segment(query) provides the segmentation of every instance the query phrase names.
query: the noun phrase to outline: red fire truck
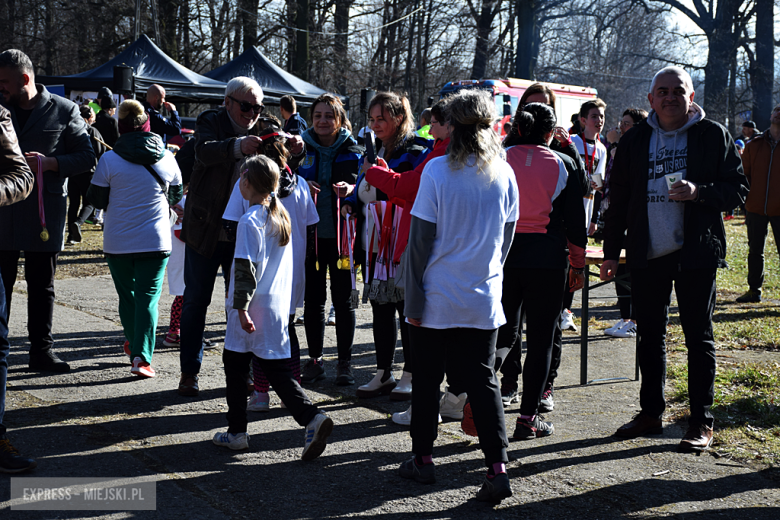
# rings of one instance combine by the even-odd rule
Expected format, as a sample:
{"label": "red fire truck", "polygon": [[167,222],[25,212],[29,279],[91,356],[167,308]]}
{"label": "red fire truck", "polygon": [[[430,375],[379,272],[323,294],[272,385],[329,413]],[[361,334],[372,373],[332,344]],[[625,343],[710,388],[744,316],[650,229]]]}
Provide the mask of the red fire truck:
{"label": "red fire truck", "polygon": [[[536,82],[535,81],[512,78],[506,79],[466,80],[456,81],[447,83],[439,92],[442,97],[464,88],[481,89],[491,93],[495,102],[497,116],[499,119],[494,128],[504,136],[503,127],[506,122],[510,121],[516,110],[520,98],[527,88]],[[552,83],[545,83],[555,94],[556,98],[555,109],[559,125],[568,129],[571,125],[570,119],[572,114],[578,113],[582,103],[589,99],[597,98],[597,91],[593,88]]]}

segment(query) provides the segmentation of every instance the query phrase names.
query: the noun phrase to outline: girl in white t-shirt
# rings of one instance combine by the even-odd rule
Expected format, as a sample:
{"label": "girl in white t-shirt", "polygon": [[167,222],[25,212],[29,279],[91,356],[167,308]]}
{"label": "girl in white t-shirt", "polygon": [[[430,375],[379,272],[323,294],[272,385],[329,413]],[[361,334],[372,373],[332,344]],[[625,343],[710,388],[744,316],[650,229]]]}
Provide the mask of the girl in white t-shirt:
{"label": "girl in white t-shirt", "polygon": [[289,366],[290,348],[288,326],[293,280],[291,229],[289,214],[278,201],[277,193],[280,173],[277,165],[267,157],[256,155],[247,159],[239,181],[241,194],[250,204],[249,210],[240,218],[236,233],[236,244],[228,296],[228,319],[223,356],[226,381],[228,432],[214,434],[214,444],[236,450],[248,448],[247,422],[246,377],[251,361],[256,357],[264,373],[297,422],[307,427],[302,460],[315,459],[325,450],[327,438],[333,430],[333,421],[312,405],[295,379]]}

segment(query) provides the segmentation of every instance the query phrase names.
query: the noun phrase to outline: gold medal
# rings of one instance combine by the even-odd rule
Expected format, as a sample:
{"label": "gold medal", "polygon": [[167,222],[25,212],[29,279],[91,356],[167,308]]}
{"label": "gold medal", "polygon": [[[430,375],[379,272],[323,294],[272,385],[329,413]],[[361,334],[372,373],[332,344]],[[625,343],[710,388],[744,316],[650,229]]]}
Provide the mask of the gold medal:
{"label": "gold medal", "polygon": [[49,240],[49,236],[50,236],[46,228],[43,228],[43,230],[40,234],[40,237],[43,242],[45,242]]}
{"label": "gold medal", "polygon": [[343,255],[339,258],[339,260],[337,264],[337,268],[343,270],[350,270],[349,260],[349,256]]}
{"label": "gold medal", "polygon": [[317,259],[315,262],[315,267],[318,272],[320,269],[319,263]]}
{"label": "gold medal", "polygon": [[337,261],[337,269],[341,270],[342,268],[342,259],[340,256],[339,259]]}

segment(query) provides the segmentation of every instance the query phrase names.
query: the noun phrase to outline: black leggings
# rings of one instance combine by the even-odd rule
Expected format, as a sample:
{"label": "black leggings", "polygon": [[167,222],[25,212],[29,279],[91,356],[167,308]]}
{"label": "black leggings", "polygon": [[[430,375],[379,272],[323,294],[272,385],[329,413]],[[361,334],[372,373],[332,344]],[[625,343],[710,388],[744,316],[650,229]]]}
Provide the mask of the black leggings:
{"label": "black leggings", "polygon": [[409,326],[405,321],[403,301],[383,304],[378,304],[372,300],[373,333],[377,362],[377,370],[383,369],[390,370],[394,362],[397,338],[396,311],[400,324],[402,345],[404,356],[404,371],[411,372],[411,355],[409,339]]}
{"label": "black leggings", "polygon": [[498,330],[497,350],[510,349],[517,339],[521,323],[521,315],[525,311],[526,319],[527,352],[523,369],[523,392],[520,410],[521,415],[535,415],[548,378],[550,368],[556,324],[559,320],[561,309],[561,295],[566,276],[565,269],[524,269],[504,268],[504,274],[502,303],[507,323]]}

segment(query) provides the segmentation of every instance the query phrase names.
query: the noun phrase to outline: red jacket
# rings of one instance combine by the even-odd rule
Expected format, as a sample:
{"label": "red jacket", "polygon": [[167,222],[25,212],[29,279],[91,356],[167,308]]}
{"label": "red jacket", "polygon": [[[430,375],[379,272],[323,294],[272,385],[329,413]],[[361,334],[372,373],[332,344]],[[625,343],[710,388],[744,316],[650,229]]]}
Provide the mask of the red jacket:
{"label": "red jacket", "polygon": [[427,156],[424,161],[413,170],[402,173],[397,173],[391,170],[377,166],[368,169],[365,176],[367,182],[387,195],[390,202],[404,208],[398,232],[398,238],[396,242],[396,249],[393,256],[393,262],[398,264],[401,255],[405,249],[408,242],[411,220],[411,211],[419,188],[422,171],[426,165],[431,159],[445,155],[450,139],[436,141],[433,149]]}

